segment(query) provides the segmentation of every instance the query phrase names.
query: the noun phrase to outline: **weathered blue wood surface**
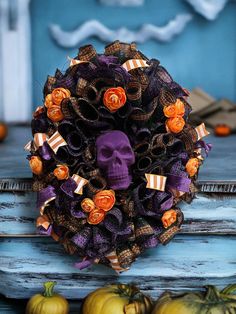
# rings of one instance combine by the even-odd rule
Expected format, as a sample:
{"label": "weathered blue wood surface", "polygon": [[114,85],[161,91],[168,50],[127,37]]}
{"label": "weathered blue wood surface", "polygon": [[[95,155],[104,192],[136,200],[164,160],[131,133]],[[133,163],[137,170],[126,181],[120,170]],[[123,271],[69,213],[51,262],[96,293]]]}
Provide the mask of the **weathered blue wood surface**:
{"label": "weathered blue wood surface", "polygon": [[135,283],[155,298],[166,289],[170,289],[174,291],[194,289],[206,284],[215,284],[221,287],[230,283],[235,283],[236,279],[236,249],[235,251],[236,240],[236,236],[228,236],[227,241],[224,237],[218,236],[210,236],[206,237],[198,236],[187,236],[179,235],[167,246],[149,250],[144,253],[134,264],[132,268],[127,272],[123,273],[119,276],[115,274],[113,270],[101,265],[98,265],[81,271],[73,267],[73,263],[78,260],[76,256],[73,257],[63,254],[63,249],[59,246],[55,244],[53,240],[49,239],[36,238],[32,239],[21,238],[14,239],[4,238],[0,239],[1,262],[0,269],[1,276],[0,287],[0,293],[7,297],[20,298],[27,298],[34,293],[41,291],[42,283],[47,280],[56,280],[58,283],[58,291],[63,293],[66,297],[74,299],[82,298],[93,289],[112,282]]}
{"label": "weathered blue wood surface", "polygon": [[[114,282],[133,282],[156,298],[164,289],[171,289],[177,291],[196,289],[205,284],[215,284],[221,286],[236,282],[236,196],[231,188],[231,197],[226,193],[214,198],[201,194],[190,204],[181,204],[185,217],[185,222],[179,235],[166,247],[160,246],[159,248],[147,251],[137,260],[129,271],[118,276],[112,270],[100,265],[81,271],[77,270],[73,265],[79,258],[64,254],[63,248],[50,238],[36,235],[35,220],[38,214],[35,208],[35,194],[29,192],[31,182],[19,185],[17,180],[21,178],[30,178],[31,174],[27,166],[26,155],[22,147],[30,137],[30,130],[22,127],[12,127],[8,140],[0,145],[0,179],[9,178],[18,178],[7,192],[6,185],[1,183],[0,204],[0,294],[14,298],[28,298],[34,293],[41,291],[43,282],[49,279],[58,281],[58,291],[62,293],[69,298],[78,300],[94,289],[104,284]],[[223,140],[211,136],[208,141],[214,143],[214,149],[202,168],[200,176],[201,180],[229,180],[236,181],[236,162],[234,157],[236,136],[232,136]],[[15,311],[5,302],[6,311]],[[25,192],[19,192],[19,186],[24,187]],[[218,181],[221,192],[226,191]],[[2,305],[0,301],[0,314]]]}
{"label": "weathered blue wood surface", "polygon": [[[30,178],[32,175],[29,169],[26,157],[27,153],[23,149],[24,145],[32,138],[30,128],[28,127],[21,127],[9,126],[9,135],[5,142],[0,143],[0,178]],[[236,180],[236,160],[235,156],[236,148],[236,134],[225,138],[218,138],[214,136],[207,136],[206,141],[213,144],[213,148],[209,156],[205,161],[203,166],[201,168],[199,175],[199,180]]]}
{"label": "weathered blue wood surface", "polygon": [[[185,218],[185,222],[181,230],[182,233],[195,233],[232,234],[236,234],[236,197],[227,197],[215,198],[202,194],[198,194],[191,204],[182,203],[181,205]],[[35,210],[36,194],[31,192],[26,193],[14,192],[2,192],[0,195],[0,236],[21,235],[36,235],[35,220],[39,213]]]}

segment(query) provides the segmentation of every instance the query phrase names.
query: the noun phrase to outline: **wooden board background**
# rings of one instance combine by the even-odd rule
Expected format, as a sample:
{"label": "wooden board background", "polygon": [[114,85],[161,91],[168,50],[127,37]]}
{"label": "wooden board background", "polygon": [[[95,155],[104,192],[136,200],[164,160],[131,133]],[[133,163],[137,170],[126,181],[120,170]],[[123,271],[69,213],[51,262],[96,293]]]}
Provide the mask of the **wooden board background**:
{"label": "wooden board background", "polygon": [[[0,148],[0,178],[29,178],[32,176],[28,166],[28,163],[26,159],[26,153],[23,149],[24,145],[33,138],[29,127],[22,126],[16,127],[11,125],[9,128],[9,135],[5,142],[1,143]],[[214,181],[236,180],[236,160],[235,156],[236,150],[236,134],[225,138],[218,138],[214,136],[208,136],[205,141],[213,144],[213,149],[201,169],[199,176],[199,180],[216,180]]]}
{"label": "wooden board background", "polygon": [[[8,140],[0,146],[1,151],[0,160],[0,179],[1,183],[0,204],[0,294],[8,298],[26,299],[35,293],[41,292],[43,282],[47,280],[54,280],[58,282],[57,291],[62,293],[71,300],[77,300],[73,304],[77,307],[79,303],[77,301],[85,296],[90,291],[104,284],[115,282],[134,283],[156,299],[165,289],[177,291],[195,290],[206,284],[215,284],[221,287],[236,281],[236,195],[233,189],[225,190],[225,180],[229,183],[232,189],[232,182],[235,182],[235,172],[231,169],[236,169],[234,155],[233,136],[226,139],[227,143],[220,144],[218,139],[211,137],[210,142],[215,142],[215,148],[203,167],[200,177],[202,181],[201,190],[209,190],[207,186],[213,187],[217,185],[217,189],[227,193],[198,194],[192,204],[180,204],[185,216],[185,222],[180,232],[169,245],[146,251],[134,264],[130,270],[118,276],[113,270],[99,265],[80,271],[74,267],[74,263],[78,261],[78,257],[64,254],[63,248],[49,237],[39,236],[35,229],[35,219],[38,214],[35,209],[35,194],[30,191],[30,179],[31,175],[25,159],[25,153],[21,147],[26,143],[30,136],[29,128],[18,127],[11,130]],[[5,307],[6,313],[14,311],[12,303],[1,297],[0,302],[0,309]],[[5,182],[15,182],[7,192]],[[215,181],[215,178],[221,178],[224,182]],[[24,187],[21,192],[19,186]],[[19,141],[15,140],[17,134]],[[224,157],[220,156],[225,153]]]}

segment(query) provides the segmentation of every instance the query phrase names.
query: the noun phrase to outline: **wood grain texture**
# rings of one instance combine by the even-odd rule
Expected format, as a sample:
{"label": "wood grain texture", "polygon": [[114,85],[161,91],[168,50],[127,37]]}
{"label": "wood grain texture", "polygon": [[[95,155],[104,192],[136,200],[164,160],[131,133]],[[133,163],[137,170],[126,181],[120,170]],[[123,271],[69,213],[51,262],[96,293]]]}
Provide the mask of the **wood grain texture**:
{"label": "wood grain texture", "polygon": [[[27,153],[23,149],[24,145],[30,140],[32,139],[30,127],[10,126],[9,131],[9,135],[5,142],[0,144],[0,178],[29,178],[32,176],[28,166],[28,163],[26,159]],[[201,169],[199,175],[199,180],[236,180],[236,160],[235,156],[236,146],[236,135],[232,135],[226,138],[220,138],[213,136],[208,136],[205,141],[213,144],[213,148]]]}
{"label": "wood grain texture", "polygon": [[25,144],[31,139],[32,135],[29,127],[21,126],[17,126],[9,125],[9,133],[5,141],[0,144],[0,178],[30,178],[32,175],[30,170],[28,166],[28,162],[26,159],[27,153],[24,149]]}
{"label": "wood grain texture", "polygon": [[113,270],[101,265],[97,265],[82,271],[77,269],[72,265],[79,259],[75,256],[70,256],[63,254],[63,249],[52,240],[43,238],[37,239],[0,239],[1,262],[0,267],[1,278],[0,285],[0,293],[7,297],[16,298],[27,298],[31,295],[40,291],[44,281],[49,280],[56,280],[58,283],[58,291],[62,293],[67,297],[71,299],[75,299],[82,298],[92,290],[105,284],[116,282],[131,283],[136,284],[155,298],[164,290],[170,288],[174,291],[182,290],[196,289],[205,284],[215,284],[221,287],[225,285],[236,281],[236,251],[234,248],[236,244],[236,236],[228,236],[227,241],[224,237],[218,236],[210,236],[206,237],[178,235],[170,244],[165,247],[161,246],[159,248],[148,250],[137,260],[129,271],[123,273],[119,276],[115,274]]}
{"label": "wood grain texture", "polygon": [[[191,204],[182,203],[180,205],[185,217],[185,221],[180,232],[184,233],[225,234],[236,234],[236,197],[230,197],[214,198],[201,194],[196,197]],[[39,214],[35,208],[36,200],[36,193],[5,192],[0,193],[0,236],[36,236],[35,219]]]}

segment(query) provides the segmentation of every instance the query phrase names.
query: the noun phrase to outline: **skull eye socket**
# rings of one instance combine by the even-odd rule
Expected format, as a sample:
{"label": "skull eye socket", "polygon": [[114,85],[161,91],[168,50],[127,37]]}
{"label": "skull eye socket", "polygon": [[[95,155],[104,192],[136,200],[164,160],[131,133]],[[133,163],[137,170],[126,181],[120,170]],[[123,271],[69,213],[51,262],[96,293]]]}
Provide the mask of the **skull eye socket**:
{"label": "skull eye socket", "polygon": [[122,146],[124,147],[120,147],[119,151],[121,151],[119,152],[125,155],[133,153],[132,152],[131,148],[128,146]]}
{"label": "skull eye socket", "polygon": [[112,155],[113,151],[109,148],[107,147],[105,147],[101,149],[101,155],[106,158],[110,158]]}

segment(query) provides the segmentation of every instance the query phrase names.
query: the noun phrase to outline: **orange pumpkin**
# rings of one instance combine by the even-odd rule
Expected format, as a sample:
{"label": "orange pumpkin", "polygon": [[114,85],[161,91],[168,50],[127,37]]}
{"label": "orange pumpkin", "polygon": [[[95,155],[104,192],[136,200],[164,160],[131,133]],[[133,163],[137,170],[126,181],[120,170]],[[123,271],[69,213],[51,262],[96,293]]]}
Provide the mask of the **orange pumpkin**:
{"label": "orange pumpkin", "polygon": [[3,122],[0,122],[0,142],[4,140],[6,138],[8,131],[7,125]]}
{"label": "orange pumpkin", "polygon": [[231,134],[231,129],[228,125],[224,124],[219,124],[215,126],[214,131],[214,132],[216,136],[220,136],[222,137],[227,136]]}

